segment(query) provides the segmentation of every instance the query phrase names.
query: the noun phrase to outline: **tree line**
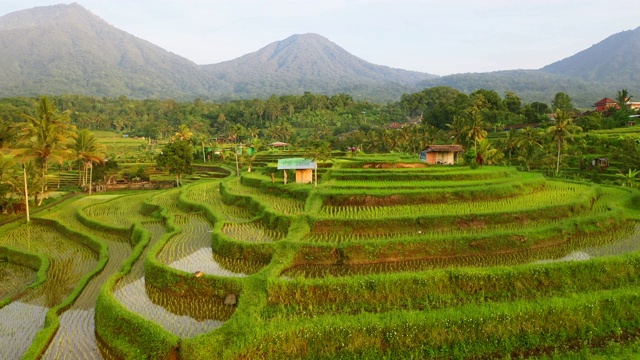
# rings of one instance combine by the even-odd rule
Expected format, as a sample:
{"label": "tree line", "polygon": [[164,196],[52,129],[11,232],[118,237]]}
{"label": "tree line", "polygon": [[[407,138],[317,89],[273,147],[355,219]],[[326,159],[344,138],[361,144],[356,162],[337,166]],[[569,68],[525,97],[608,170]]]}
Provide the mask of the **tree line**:
{"label": "tree line", "polygon": [[273,141],[289,142],[294,146],[324,153],[328,150],[356,149],[372,153],[393,152],[415,154],[430,144],[461,144],[484,163],[517,165],[526,170],[543,168],[558,175],[568,152],[573,157],[616,152],[617,148],[625,148],[628,153],[619,155],[629,170],[637,168],[636,149],[622,143],[630,139],[621,138],[613,145],[610,139],[593,137],[576,146],[571,141],[576,133],[624,126],[635,112],[625,105],[631,97],[625,89],[616,94],[617,105],[602,113],[575,109],[568,94],[559,91],[549,104],[538,102],[524,104],[514,92],[506,92],[502,97],[496,91],[482,89],[466,94],[447,86],[438,86],[402,96],[398,102],[383,104],[354,99],[348,94],[325,95],[306,92],[302,95],[271,96],[267,99],[239,100],[224,102],[211,102],[198,99],[182,103],[171,99],[98,98],[76,95],[69,95],[35,98],[0,98],[0,148],[14,148],[12,155],[2,157],[3,180],[1,187],[19,189],[8,169],[15,168],[16,163],[22,164],[33,189],[37,189],[38,202],[47,194],[46,179],[49,163],[59,164],[72,158],[81,169],[80,185],[87,186],[88,172],[108,156],[108,151],[97,142],[91,131],[107,130],[169,142],[178,131],[189,130],[188,143],[205,148],[214,143],[241,143],[258,149]]}

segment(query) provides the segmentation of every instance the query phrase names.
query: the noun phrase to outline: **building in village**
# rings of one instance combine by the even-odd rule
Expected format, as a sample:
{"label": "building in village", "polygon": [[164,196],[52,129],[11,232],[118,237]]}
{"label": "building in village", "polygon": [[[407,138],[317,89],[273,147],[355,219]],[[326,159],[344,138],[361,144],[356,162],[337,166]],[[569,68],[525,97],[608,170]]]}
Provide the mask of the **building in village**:
{"label": "building in village", "polygon": [[458,154],[464,151],[464,148],[460,145],[430,145],[420,152],[420,160],[425,162],[429,164],[453,164],[457,163],[458,159]]}
{"label": "building in village", "polygon": [[296,183],[302,183],[304,184],[313,182],[313,171],[315,168],[317,172],[317,162],[311,159],[299,158],[287,158],[285,159],[279,159],[277,169],[284,171],[284,179],[285,185],[287,182],[287,170],[295,170]]}
{"label": "building in village", "polygon": [[[594,104],[595,110],[596,111],[601,113],[606,111],[610,108],[619,109],[618,101],[605,97]],[[628,98],[625,104],[627,106],[632,110],[640,110],[640,102],[631,102]]]}

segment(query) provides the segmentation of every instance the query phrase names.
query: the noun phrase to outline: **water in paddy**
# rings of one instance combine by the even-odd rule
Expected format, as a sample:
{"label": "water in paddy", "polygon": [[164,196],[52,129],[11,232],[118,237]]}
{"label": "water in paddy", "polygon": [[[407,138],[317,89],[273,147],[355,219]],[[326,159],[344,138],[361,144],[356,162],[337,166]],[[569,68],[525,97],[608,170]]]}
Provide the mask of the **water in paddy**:
{"label": "water in paddy", "polygon": [[43,224],[31,223],[16,228],[5,233],[0,240],[0,244],[10,246],[28,252],[39,253],[49,257],[50,263],[46,281],[35,289],[29,289],[20,299],[0,309],[1,328],[0,333],[0,359],[18,359],[31,344],[37,332],[42,329],[46,312],[52,307],[56,306],[69,296],[83,277],[97,267],[97,254],[86,247],[68,238],[53,227]]}
{"label": "water in paddy", "polygon": [[95,205],[114,198],[112,195],[84,197],[57,211],[44,215],[45,217],[58,221],[67,227],[82,233],[88,234],[103,241],[107,245],[109,252],[109,257],[106,265],[97,275],[90,280],[71,306],[59,316],[60,326],[42,357],[44,359],[102,359],[94,331],[95,326],[94,322],[95,304],[98,292],[103,283],[111,276],[120,269],[121,265],[131,253],[131,247],[126,232],[106,231],[87,227],[77,220],[77,211],[91,205]]}
{"label": "water in paddy", "polygon": [[25,266],[20,265],[5,261],[0,261],[0,299],[14,296],[24,289],[30,284],[34,282],[36,277],[36,271]]}
{"label": "water in paddy", "polygon": [[133,267],[130,273],[118,282],[114,291],[115,298],[131,311],[149,320],[156,322],[169,331],[180,337],[191,337],[214,330],[223,324],[225,320],[229,318],[235,308],[231,307],[218,306],[210,301],[204,302],[200,299],[193,299],[194,301],[167,296],[160,292],[146,291],[144,275],[144,260],[148,252],[159,240],[166,230],[161,222],[148,222],[143,224],[152,235],[148,246]]}
{"label": "water in paddy", "polygon": [[635,253],[640,251],[640,225],[635,225],[634,230],[627,235],[613,242],[595,246],[587,247],[574,251],[561,258],[555,259],[548,259],[540,261],[540,263],[556,261],[570,261],[587,260],[600,257],[620,255]]}
{"label": "water in paddy", "polygon": [[289,278],[299,276],[311,278],[316,278],[330,276],[345,276],[431,270],[450,267],[481,267],[518,265],[528,263],[542,263],[554,261],[575,260],[586,260],[597,257],[626,254],[640,251],[640,225],[629,223],[619,228],[596,234],[576,236],[569,241],[541,248],[499,253],[488,253],[475,255],[434,257],[425,259],[370,263],[366,264],[331,264],[327,265],[309,264],[304,264],[285,270],[282,275]]}
{"label": "water in paddy", "polygon": [[30,304],[20,301],[15,301],[3,307],[0,311],[0,359],[7,360],[16,359],[20,359],[31,344],[37,333],[43,327],[46,313],[49,309],[48,307]]}
{"label": "water in paddy", "polygon": [[[224,321],[215,319],[217,312],[214,310],[202,309],[187,301],[173,297],[174,298],[168,298],[162,294],[154,294],[159,297],[152,300],[146,292],[144,278],[140,278],[121,287],[113,293],[117,299],[131,311],[149,320],[156,322],[161,325],[167,330],[181,337],[192,337],[204,333],[212,331],[222,325]],[[156,304],[156,302],[163,303],[166,307],[169,302],[177,308],[183,308],[182,315],[173,313],[161,305]]]}
{"label": "water in paddy", "polygon": [[244,273],[238,273],[226,268],[214,259],[214,255],[211,246],[211,225],[204,216],[199,215],[181,216],[176,216],[176,225],[181,228],[181,232],[172,237],[158,254],[158,259],[169,266],[176,269],[188,272],[194,272],[201,271],[207,274],[230,277],[241,277],[247,275]]}

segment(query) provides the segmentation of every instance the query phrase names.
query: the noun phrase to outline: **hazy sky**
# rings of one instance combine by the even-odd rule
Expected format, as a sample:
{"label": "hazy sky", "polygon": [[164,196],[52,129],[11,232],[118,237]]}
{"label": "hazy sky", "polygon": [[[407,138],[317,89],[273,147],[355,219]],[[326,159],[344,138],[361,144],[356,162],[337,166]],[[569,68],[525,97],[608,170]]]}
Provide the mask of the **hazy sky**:
{"label": "hazy sky", "polygon": [[[294,34],[318,33],[355,55],[371,63],[441,75],[515,69],[536,69],[579,52],[615,33],[640,27],[640,7],[630,2],[617,2],[582,0],[366,0],[77,0],[78,3],[114,26],[200,64],[209,64],[233,59]],[[0,0],[0,15],[37,6],[58,4],[56,0]]]}

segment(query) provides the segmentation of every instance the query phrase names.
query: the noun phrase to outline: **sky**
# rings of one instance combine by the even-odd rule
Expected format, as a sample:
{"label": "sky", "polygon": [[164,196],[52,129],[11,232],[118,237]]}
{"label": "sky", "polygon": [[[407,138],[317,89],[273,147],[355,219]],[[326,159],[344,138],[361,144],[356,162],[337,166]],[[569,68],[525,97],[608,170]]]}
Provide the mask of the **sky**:
{"label": "sky", "polygon": [[[640,7],[628,2],[620,3],[588,0],[305,0],[75,0],[82,6],[118,28],[199,64],[210,64],[234,59],[295,34],[314,33],[322,35],[354,55],[375,64],[439,75],[519,69],[536,69],[575,54],[616,33],[640,27]],[[61,3],[54,0],[0,0],[0,16],[16,11]]]}

